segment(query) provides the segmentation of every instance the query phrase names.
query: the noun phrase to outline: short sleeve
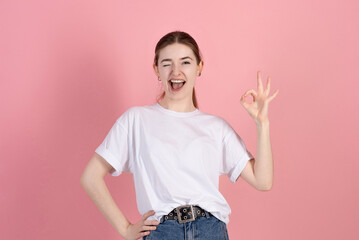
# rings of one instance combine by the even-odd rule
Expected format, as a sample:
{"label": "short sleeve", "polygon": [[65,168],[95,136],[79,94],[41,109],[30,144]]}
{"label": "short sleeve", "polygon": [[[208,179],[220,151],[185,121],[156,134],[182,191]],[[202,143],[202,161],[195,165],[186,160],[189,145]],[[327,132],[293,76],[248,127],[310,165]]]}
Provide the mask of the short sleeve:
{"label": "short sleeve", "polygon": [[126,129],[118,119],[112,127],[103,141],[97,148],[95,152],[104,158],[104,159],[116,170],[110,174],[113,176],[119,176],[123,172],[132,172],[130,168],[129,153],[129,143],[128,134]]}
{"label": "short sleeve", "polygon": [[223,141],[223,164],[221,170],[221,174],[226,174],[229,178],[231,182],[235,183],[249,160],[255,157],[247,150],[245,144],[241,138],[233,129],[229,124],[225,124],[224,134]]}

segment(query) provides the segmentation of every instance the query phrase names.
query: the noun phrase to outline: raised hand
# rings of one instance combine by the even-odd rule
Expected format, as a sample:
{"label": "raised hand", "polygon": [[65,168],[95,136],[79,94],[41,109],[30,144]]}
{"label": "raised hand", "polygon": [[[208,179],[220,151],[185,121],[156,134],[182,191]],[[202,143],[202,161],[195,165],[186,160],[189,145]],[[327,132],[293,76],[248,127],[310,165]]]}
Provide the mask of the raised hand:
{"label": "raised hand", "polygon": [[[273,95],[269,97],[270,87],[270,77],[268,77],[266,89],[264,91],[263,88],[260,71],[258,71],[257,74],[257,92],[252,89],[245,92],[241,97],[240,102],[241,104],[247,111],[257,124],[262,124],[260,123],[268,122],[268,106],[269,102],[273,100],[279,92],[278,88]],[[245,99],[248,94],[251,94],[254,100],[250,103],[246,103]]]}

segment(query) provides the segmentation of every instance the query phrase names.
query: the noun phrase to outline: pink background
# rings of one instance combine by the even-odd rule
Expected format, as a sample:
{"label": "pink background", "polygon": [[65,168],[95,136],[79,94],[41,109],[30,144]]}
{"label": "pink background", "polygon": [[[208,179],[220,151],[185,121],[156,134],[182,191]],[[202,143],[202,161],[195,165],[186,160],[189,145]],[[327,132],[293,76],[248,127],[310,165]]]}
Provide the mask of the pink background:
{"label": "pink background", "polygon": [[[155,44],[165,34],[174,30],[185,30],[196,39],[203,53],[205,63],[203,72],[196,85],[200,110],[221,116],[234,127],[252,153],[256,155],[256,130],[254,122],[239,102],[240,97],[247,89],[256,88],[256,71],[261,69],[264,85],[268,75],[272,80],[272,93],[279,88],[281,92],[269,105],[269,116],[275,175],[273,189],[268,192],[257,191],[242,179],[233,185],[225,175],[221,175],[220,188],[232,208],[228,229],[230,239],[265,239],[269,240],[288,239],[359,239],[359,225],[358,130],[358,115],[359,1],[211,1],[63,1],[19,1],[9,0],[0,2],[0,146],[1,150],[0,171],[0,239],[54,239],[122,239],[101,214],[81,187],[80,178],[83,169],[118,117],[131,106],[153,104],[160,90],[152,65]],[[117,178],[107,175],[106,181],[118,205],[130,221],[135,222],[140,218],[136,203],[132,175],[125,173]]]}

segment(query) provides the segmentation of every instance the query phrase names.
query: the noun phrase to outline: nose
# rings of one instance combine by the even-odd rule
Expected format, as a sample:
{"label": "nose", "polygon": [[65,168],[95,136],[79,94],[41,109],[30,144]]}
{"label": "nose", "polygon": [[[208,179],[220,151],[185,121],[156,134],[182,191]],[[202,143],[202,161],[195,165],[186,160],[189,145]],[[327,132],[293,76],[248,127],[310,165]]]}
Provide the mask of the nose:
{"label": "nose", "polygon": [[180,66],[176,65],[178,64],[173,64],[173,66],[172,71],[173,75],[178,76],[179,75],[181,71]]}

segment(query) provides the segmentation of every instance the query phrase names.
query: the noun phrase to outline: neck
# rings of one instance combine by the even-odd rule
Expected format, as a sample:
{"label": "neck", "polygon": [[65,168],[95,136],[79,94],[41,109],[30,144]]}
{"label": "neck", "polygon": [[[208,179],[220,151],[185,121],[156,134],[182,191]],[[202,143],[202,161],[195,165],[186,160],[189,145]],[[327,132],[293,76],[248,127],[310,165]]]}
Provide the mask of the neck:
{"label": "neck", "polygon": [[193,103],[192,99],[185,99],[173,101],[170,100],[165,96],[159,103],[161,106],[167,109],[178,112],[191,112],[195,110],[197,110],[196,109]]}

